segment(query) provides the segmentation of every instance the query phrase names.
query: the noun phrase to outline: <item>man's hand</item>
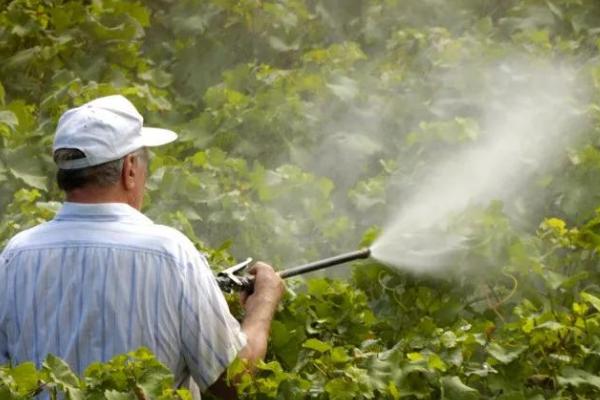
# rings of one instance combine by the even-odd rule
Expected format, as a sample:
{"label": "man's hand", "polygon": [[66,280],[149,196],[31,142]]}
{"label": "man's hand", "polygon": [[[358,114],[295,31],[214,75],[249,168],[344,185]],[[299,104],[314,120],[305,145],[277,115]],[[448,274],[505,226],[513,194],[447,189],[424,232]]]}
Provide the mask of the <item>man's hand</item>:
{"label": "man's hand", "polygon": [[274,305],[274,311],[282,296],[285,289],[283,281],[270,265],[262,262],[257,262],[249,269],[248,273],[255,276],[253,290],[251,294],[247,292],[241,292],[240,299],[242,304],[247,311],[255,307],[257,303],[263,306],[270,304]]}
{"label": "man's hand", "polygon": [[284,286],[283,281],[270,265],[262,262],[257,262],[248,272],[255,276],[254,289],[252,294],[243,293],[240,298],[246,312],[246,315],[242,323],[242,329],[248,339],[247,344],[242,350],[239,355],[240,357],[248,360],[250,367],[253,367],[257,361],[263,359],[266,353],[268,337],[273,316],[284,292]]}

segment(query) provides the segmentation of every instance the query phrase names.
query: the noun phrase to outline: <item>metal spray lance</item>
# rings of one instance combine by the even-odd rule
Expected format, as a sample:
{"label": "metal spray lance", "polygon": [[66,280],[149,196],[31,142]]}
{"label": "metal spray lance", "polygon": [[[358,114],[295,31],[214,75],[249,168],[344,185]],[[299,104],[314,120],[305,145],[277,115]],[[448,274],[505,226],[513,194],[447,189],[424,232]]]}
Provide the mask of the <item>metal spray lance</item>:
{"label": "metal spray lance", "polygon": [[[280,277],[284,279],[306,273],[326,268],[359,259],[364,259],[369,257],[371,253],[369,248],[346,253],[298,266],[283,270],[279,272]],[[249,258],[244,261],[218,273],[216,278],[220,288],[224,291],[229,293],[235,291],[252,291],[254,283],[254,277],[250,275],[237,275],[241,272],[252,262],[252,258]]]}

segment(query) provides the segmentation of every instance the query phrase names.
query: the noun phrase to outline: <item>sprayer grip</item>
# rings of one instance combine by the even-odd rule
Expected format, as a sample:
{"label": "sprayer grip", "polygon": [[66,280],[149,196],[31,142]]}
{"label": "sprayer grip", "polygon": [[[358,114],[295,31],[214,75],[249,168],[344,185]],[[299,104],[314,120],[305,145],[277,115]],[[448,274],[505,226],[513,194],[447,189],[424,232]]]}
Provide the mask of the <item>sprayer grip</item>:
{"label": "sprayer grip", "polygon": [[216,279],[218,285],[222,291],[228,293],[245,291],[251,294],[254,289],[254,277],[249,275],[247,276],[217,276]]}
{"label": "sprayer grip", "polygon": [[254,286],[255,280],[254,276],[240,276],[239,279],[241,284],[239,288],[239,291],[243,291],[249,293],[247,294],[252,294],[254,290]]}

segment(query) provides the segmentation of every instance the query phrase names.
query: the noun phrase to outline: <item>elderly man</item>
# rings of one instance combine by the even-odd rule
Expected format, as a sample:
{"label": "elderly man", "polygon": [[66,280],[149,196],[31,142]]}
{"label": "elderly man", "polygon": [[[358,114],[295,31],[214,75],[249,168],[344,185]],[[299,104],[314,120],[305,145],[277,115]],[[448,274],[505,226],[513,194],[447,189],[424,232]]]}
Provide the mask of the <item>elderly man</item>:
{"label": "elderly man", "polygon": [[129,101],[121,96],[110,96],[95,100],[66,112],[59,121],[54,142],[54,158],[58,167],[57,179],[59,187],[66,192],[66,202],[53,220],[16,235],[5,248],[0,259],[0,364],[34,360],[39,366],[48,353],[61,356],[80,374],[92,362],[109,360],[112,356],[143,346],[150,348],[173,372],[178,385],[186,382],[190,375],[201,389],[223,389],[223,373],[236,356],[247,359],[251,365],[265,355],[271,320],[283,292],[283,282],[270,266],[258,262],[251,271],[255,276],[254,293],[243,298],[246,314],[241,326],[232,315],[205,259],[185,236],[172,228],[155,224],[141,213],[148,160],[146,147],[163,145],[176,139],[176,133],[163,129],[143,127],[143,118]]}

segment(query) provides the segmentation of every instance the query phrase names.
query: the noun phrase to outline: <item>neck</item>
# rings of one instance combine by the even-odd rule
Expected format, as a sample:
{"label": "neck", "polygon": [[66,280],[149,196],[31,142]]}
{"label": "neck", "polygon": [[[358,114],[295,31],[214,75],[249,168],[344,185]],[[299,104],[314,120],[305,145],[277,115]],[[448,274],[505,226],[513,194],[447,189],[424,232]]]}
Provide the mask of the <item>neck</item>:
{"label": "neck", "polygon": [[66,193],[66,200],[69,202],[93,204],[102,203],[125,203],[131,205],[130,200],[126,194],[121,191],[111,188],[107,188],[85,187],[86,188],[75,189]]}

